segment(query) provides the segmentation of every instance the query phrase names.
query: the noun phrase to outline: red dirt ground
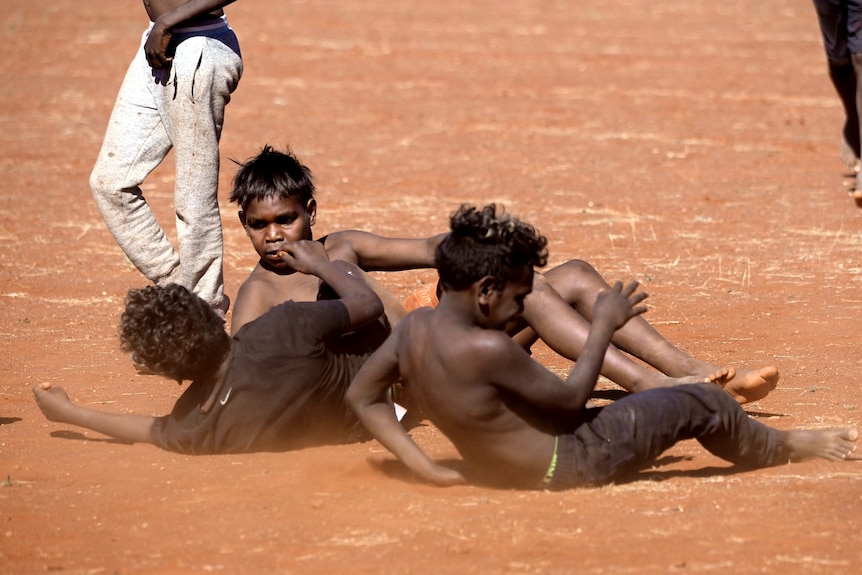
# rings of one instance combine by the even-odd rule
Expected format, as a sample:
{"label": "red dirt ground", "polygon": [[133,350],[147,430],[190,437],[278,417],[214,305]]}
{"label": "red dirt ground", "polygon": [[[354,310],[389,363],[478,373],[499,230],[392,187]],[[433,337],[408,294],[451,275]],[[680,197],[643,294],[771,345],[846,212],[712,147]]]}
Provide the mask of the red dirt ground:
{"label": "red dirt ground", "polygon": [[[809,2],[551,1],[242,0],[228,9],[243,46],[247,71],[228,110],[223,142],[222,202],[226,236],[228,294],[233,295],[255,260],[226,197],[234,167],[227,158],[248,159],[264,144],[290,145],[315,172],[320,191],[318,234],[350,227],[394,235],[421,236],[445,230],[446,216],[461,203],[498,202],[537,225],[551,240],[552,264],[576,257],[590,261],[610,278],[639,278],[651,294],[649,318],[672,342],[713,363],[755,367],[775,363],[783,373],[779,389],[747,410],[776,428],[860,425],[862,399],[859,388],[862,297],[862,213],[847,195],[847,175],[836,154],[842,111],[829,83],[814,11]],[[0,572],[7,573],[698,573],[862,573],[862,463],[807,462],[748,473],[736,473],[692,442],[680,443],[637,483],[551,494],[497,490],[474,486],[440,489],[406,480],[402,469],[375,442],[281,454],[191,457],[125,444],[44,420],[32,400],[30,387],[41,380],[62,384],[76,401],[109,410],[163,414],[181,391],[159,378],[138,376],[115,342],[116,323],[125,292],[144,283],[107,234],[86,185],[117,89],[146,22],[139,2],[5,0],[2,16],[0,182]],[[169,161],[148,180],[146,191],[171,234],[173,171]],[[414,435],[435,457],[452,458],[456,453],[432,427],[424,426]],[[425,272],[380,276],[403,297],[434,276]],[[571,365],[541,348],[535,357],[560,374]]]}

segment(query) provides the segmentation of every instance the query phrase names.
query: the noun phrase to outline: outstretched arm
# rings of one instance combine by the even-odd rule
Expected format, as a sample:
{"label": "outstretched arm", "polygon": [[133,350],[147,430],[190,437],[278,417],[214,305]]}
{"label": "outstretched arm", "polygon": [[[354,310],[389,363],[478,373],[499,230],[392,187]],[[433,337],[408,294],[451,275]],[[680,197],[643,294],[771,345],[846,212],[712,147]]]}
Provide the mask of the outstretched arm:
{"label": "outstretched arm", "polygon": [[48,420],[78,426],[124,441],[134,443],[153,443],[150,434],[155,418],[151,416],[102,412],[74,404],[62,388],[53,386],[48,382],[37,384],[32,388],[37,404]]}
{"label": "outstretched arm", "polygon": [[397,347],[398,329],[366,362],[357,374],[345,395],[345,399],[368,431],[411,470],[422,478],[438,485],[445,486],[463,483],[465,478],[457,471],[434,463],[412,439],[398,421],[394,410],[387,398],[387,389],[399,379]]}
{"label": "outstretched arm", "polygon": [[327,249],[333,259],[340,259],[353,262],[365,271],[394,271],[435,267],[434,257],[436,248],[447,234],[443,234],[421,239],[389,238],[358,230],[349,230],[328,234],[326,243]]}

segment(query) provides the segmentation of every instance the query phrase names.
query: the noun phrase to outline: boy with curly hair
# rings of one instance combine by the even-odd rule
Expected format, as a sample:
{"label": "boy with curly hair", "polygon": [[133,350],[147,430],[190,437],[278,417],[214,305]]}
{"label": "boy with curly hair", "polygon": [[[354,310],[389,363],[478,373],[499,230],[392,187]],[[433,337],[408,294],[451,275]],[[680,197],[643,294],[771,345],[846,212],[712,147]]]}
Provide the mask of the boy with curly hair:
{"label": "boy with curly hair", "polygon": [[492,204],[480,210],[466,205],[451,217],[451,232],[436,249],[436,262],[443,290],[438,307],[418,309],[407,316],[379,349],[364,363],[345,396],[366,429],[419,477],[442,486],[464,482],[462,472],[441,465],[430,459],[397,422],[387,404],[386,389],[399,379],[423,414],[452,441],[471,471],[483,481],[518,488],[560,489],[612,482],[639,470],[681,439],[695,438],[710,452],[740,466],[750,468],[778,465],[792,458],[820,457],[838,461],[855,451],[856,429],[779,431],[749,418],[740,405],[713,383],[698,383],[658,388],[627,396],[605,407],[585,409],[613,333],[647,309],[634,281],[625,287],[619,282],[600,293],[595,304],[590,331],[582,352],[565,381],[536,363],[504,331],[520,317],[533,286],[534,268],[547,262],[546,240],[529,225],[505,214],[499,216]]}
{"label": "boy with curly hair", "polygon": [[155,373],[177,381],[192,381],[168,415],[160,417],[105,412],[74,404],[63,389],[44,382],[33,387],[37,404],[49,420],[84,427],[126,442],[151,443],[173,452],[200,454],[290,450],[314,445],[343,443],[368,438],[342,399],[351,379],[371,352],[384,341],[389,332],[378,319],[384,310],[381,301],[359,277],[359,269],[348,263],[329,260],[322,245],[306,240],[280,246],[280,256],[299,272],[318,278],[334,291],[334,299],[311,302],[285,301],[232,337],[225,332],[223,319],[208,303],[180,285],[150,286],[129,292],[120,327],[120,346],[138,363]]}

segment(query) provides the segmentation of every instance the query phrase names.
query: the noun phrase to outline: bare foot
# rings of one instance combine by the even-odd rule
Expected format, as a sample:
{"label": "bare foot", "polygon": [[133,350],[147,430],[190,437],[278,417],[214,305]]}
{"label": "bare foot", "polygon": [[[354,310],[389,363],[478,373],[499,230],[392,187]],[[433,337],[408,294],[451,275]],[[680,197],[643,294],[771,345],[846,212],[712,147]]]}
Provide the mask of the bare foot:
{"label": "bare foot", "polygon": [[833,461],[844,460],[856,450],[856,442],[859,436],[857,429],[824,429],[820,430],[791,430],[787,432],[786,444],[789,449],[791,458],[796,459],[821,458]]}
{"label": "bare foot", "polygon": [[856,173],[860,173],[860,159],[848,141],[846,137],[842,137],[840,148],[840,155],[842,162]]}
{"label": "bare foot", "polygon": [[735,368],[728,368],[721,368],[702,379],[703,382],[710,383],[714,383],[724,388],[727,382],[734,378],[736,374]]}
{"label": "bare foot", "polygon": [[743,404],[759,400],[769,394],[777,385],[780,376],[778,370],[773,366],[768,366],[758,370],[738,370],[732,367],[722,369],[708,377],[707,380],[721,385],[739,404]]}

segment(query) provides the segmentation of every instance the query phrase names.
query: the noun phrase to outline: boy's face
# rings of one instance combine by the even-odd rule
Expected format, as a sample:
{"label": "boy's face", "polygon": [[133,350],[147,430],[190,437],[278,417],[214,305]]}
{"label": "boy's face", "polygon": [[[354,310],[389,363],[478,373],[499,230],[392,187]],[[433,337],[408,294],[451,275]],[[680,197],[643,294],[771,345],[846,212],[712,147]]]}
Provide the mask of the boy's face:
{"label": "boy's face", "polygon": [[289,268],[288,264],[276,255],[278,251],[284,243],[312,239],[311,227],[314,225],[316,216],[316,203],[313,198],[304,205],[294,198],[268,197],[260,200],[253,200],[244,211],[239,211],[239,217],[246,233],[258,254],[262,264],[270,268],[281,269]]}
{"label": "boy's face", "polygon": [[524,299],[532,292],[533,270],[529,268],[518,281],[509,282],[501,290],[490,290],[487,295],[488,311],[485,328],[503,330],[510,324],[520,318],[524,310]]}

